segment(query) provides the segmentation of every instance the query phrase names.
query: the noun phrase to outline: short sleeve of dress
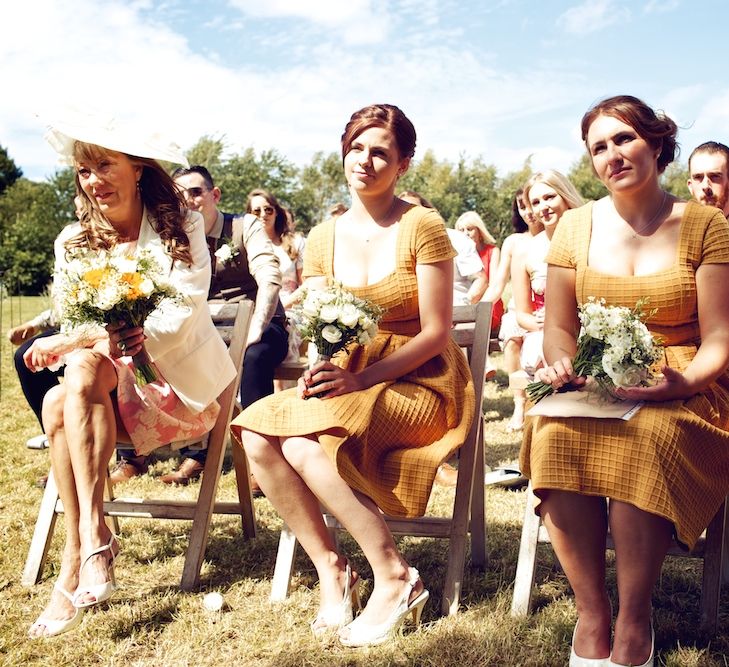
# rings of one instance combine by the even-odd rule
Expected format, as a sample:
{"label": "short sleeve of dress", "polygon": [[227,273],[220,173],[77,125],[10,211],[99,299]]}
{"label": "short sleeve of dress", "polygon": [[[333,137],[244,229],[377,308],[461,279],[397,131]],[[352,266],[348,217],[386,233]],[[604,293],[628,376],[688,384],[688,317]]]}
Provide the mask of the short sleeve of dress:
{"label": "short sleeve of dress", "polygon": [[[575,268],[577,263],[576,250],[576,233],[578,224],[584,224],[584,219],[585,213],[582,209],[586,207],[579,207],[581,208],[566,211],[560,220],[549,246],[549,250],[545,260],[547,264],[568,268]],[[589,221],[590,213],[587,213]]]}
{"label": "short sleeve of dress", "polygon": [[722,263],[729,263],[729,223],[722,213],[717,209],[714,214],[707,223],[702,245],[701,256],[701,263],[713,264]]}
{"label": "short sleeve of dress", "polygon": [[444,222],[440,215],[435,210],[429,210],[418,220],[415,238],[415,246],[416,264],[428,264],[454,258],[457,254],[449,239]]}
{"label": "short sleeve of dress", "polygon": [[333,231],[334,219],[329,219],[312,228],[308,236],[304,253],[303,268],[302,276],[304,279],[315,276],[327,276],[328,273],[325,266],[327,249],[331,244],[331,238]]}

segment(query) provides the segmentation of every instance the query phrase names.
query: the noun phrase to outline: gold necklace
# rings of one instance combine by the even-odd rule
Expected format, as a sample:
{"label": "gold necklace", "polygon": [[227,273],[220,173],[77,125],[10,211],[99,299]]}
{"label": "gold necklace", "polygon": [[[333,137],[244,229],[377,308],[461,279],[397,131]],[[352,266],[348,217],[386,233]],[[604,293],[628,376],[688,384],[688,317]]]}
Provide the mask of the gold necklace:
{"label": "gold necklace", "polygon": [[[663,191],[663,197],[660,205],[654,216],[646,223],[639,228],[638,229],[632,228],[631,238],[635,239],[642,233],[648,230],[658,219],[665,205],[668,195],[667,191]],[[624,221],[629,225],[628,221]],[[614,207],[614,201],[613,204]]]}

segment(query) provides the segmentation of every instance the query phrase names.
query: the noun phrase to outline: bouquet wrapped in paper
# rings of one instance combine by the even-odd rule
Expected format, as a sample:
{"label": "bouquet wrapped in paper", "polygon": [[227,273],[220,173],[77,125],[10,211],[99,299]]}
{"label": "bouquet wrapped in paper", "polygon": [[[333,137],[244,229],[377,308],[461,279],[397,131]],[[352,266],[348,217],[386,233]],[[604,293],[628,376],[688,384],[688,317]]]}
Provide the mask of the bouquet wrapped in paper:
{"label": "bouquet wrapped in paper", "polygon": [[[614,389],[648,385],[653,378],[653,366],[662,357],[662,347],[655,341],[644,322],[652,313],[644,312],[645,301],[639,301],[633,309],[623,306],[608,306],[604,299],[590,298],[578,308],[581,330],[577,343],[577,351],[572,363],[576,376],[592,377],[605,394],[612,394]],[[555,392],[551,385],[541,382],[531,382],[526,388],[529,399],[536,402]]]}
{"label": "bouquet wrapped in paper", "polygon": [[[151,250],[143,249],[132,256],[123,250],[99,251],[82,249],[73,251],[69,262],[54,278],[54,292],[56,303],[59,308],[62,328],[66,330],[91,325],[101,326],[123,322],[129,327],[141,327],[149,315],[166,299],[178,301],[182,299],[180,292],[169,282],[161,264]],[[156,372],[147,352],[143,349],[132,357],[135,370],[136,381],[141,386],[157,379]]]}
{"label": "bouquet wrapped in paper", "polygon": [[369,344],[377,332],[378,324],[384,311],[376,304],[358,297],[342,288],[340,283],[335,282],[328,289],[305,289],[302,298],[294,309],[296,325],[303,340],[309,340],[315,345],[319,360],[329,360],[354,342],[364,345]]}

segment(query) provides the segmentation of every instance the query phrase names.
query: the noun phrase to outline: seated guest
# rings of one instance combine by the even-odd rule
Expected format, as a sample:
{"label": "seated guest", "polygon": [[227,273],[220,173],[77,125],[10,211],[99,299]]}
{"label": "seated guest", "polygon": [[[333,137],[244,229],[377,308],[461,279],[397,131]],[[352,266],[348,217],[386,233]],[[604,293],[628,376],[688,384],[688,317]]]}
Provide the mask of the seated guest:
{"label": "seated guest", "polygon": [[583,199],[569,180],[555,169],[533,174],[524,187],[524,198],[536,218],[542,222],[544,230],[526,241],[514,257],[512,268],[512,286],[516,307],[517,324],[525,330],[520,357],[520,366],[531,376],[542,363],[542,349],[547,266],[545,260],[550,241],[564,212],[583,204]]}
{"label": "seated guest", "polygon": [[[81,327],[36,340],[25,354],[25,363],[31,371],[47,368],[65,359],[65,382],[48,390],[43,405],[43,422],[50,444],[52,468],[65,514],[66,540],[58,577],[46,609],[29,629],[30,638],[48,637],[68,631],[80,624],[85,609],[108,600],[115,589],[114,564],[120,545],[103,520],[103,491],[107,466],[117,441],[131,443],[141,455],[171,441],[204,434],[211,429],[220,410],[216,398],[236,375],[225,346],[214,328],[206,302],[210,276],[210,260],[201,217],[195,213],[187,214],[174,182],[155,159],[185,161],[179,152],[161,146],[157,137],[145,141],[115,124],[94,127],[85,118],[83,123],[55,126],[48,135],[53,146],[73,163],[82,210],[79,222],[64,229],[55,243],[56,275],[67,268],[73,249],[105,251],[120,247],[130,254],[149,248],[163,251],[170,282],[186,295],[185,304],[169,303],[148,317],[143,328],[118,324],[95,328]],[[159,379],[142,386],[136,384],[132,356],[145,350],[157,368]]]}
{"label": "seated guest", "polygon": [[[579,622],[573,634],[570,665],[612,666],[656,664],[651,603],[652,591],[673,535],[679,543],[691,549],[729,492],[729,293],[729,224],[720,210],[680,201],[662,189],[658,178],[675,156],[677,127],[671,119],[632,96],[617,96],[599,102],[583,116],[581,130],[594,171],[610,192],[608,196],[565,214],[549,248],[544,349],[546,364],[535,376],[555,388],[584,385],[585,377],[576,377],[573,364],[579,327],[577,308],[591,297],[604,298],[608,304],[633,308],[638,300],[648,298],[655,311],[647,321],[648,328],[664,342],[663,376],[651,386],[616,390],[620,398],[646,402],[630,420],[536,417],[527,423],[521,456],[523,472],[531,478],[541,516],[574,594]],[[606,585],[605,555],[607,527],[614,541],[618,605],[611,646],[612,609]]]}
{"label": "seated guest", "polygon": [[714,141],[708,141],[696,147],[692,152],[688,160],[689,176],[687,185],[692,196],[698,203],[719,208],[724,213],[725,217],[729,216],[729,147],[722,143]]}
{"label": "seated guest", "polygon": [[[518,189],[512,201],[512,213],[511,220],[514,232],[505,239],[502,245],[498,270],[491,280],[483,299],[492,302],[500,298],[510,278],[513,258],[530,238],[542,231],[544,227],[535,217],[524,201],[523,190]],[[520,354],[525,332],[516,322],[516,308],[512,290],[512,295],[508,303],[506,312],[502,316],[498,336],[504,357],[504,369],[510,377],[520,369]],[[526,398],[525,389],[518,387],[513,387],[514,408],[506,428],[507,432],[519,431],[523,426]]]}
{"label": "seated guest", "polygon": [[[318,363],[304,374],[297,387],[266,398],[252,405],[233,421],[234,436],[241,438],[253,471],[264,491],[314,562],[320,581],[320,608],[311,628],[317,636],[335,631],[346,646],[368,646],[387,641],[411,613],[418,619],[429,595],[416,569],[408,565],[396,546],[380,511],[401,516],[418,516],[424,513],[437,467],[462,443],[475,413],[473,386],[465,357],[451,337],[453,249],[437,212],[405,203],[393,194],[399,177],[407,170],[415,148],[415,129],[399,108],[385,104],[368,106],[354,113],[341,136],[344,171],[352,196],[352,206],[345,214],[316,226],[309,235],[304,271],[308,286],[324,288],[336,279],[357,295],[377,303],[386,311],[379,331],[369,346],[354,345],[346,356]],[[323,521],[319,503],[326,505],[356,540],[372,568],[375,585],[364,612],[353,621],[352,592],[357,588],[360,577],[333,541]]]}
{"label": "seated guest", "polygon": [[[482,262],[486,278],[487,290],[492,278],[496,276],[500,261],[500,251],[493,236],[487,229],[481,217],[474,211],[470,211],[461,215],[457,220],[454,227],[456,230],[466,234],[474,243]],[[491,301],[492,305],[491,332],[497,333],[499,328],[504,309],[503,303],[499,297]],[[486,300],[484,292],[482,299]]]}

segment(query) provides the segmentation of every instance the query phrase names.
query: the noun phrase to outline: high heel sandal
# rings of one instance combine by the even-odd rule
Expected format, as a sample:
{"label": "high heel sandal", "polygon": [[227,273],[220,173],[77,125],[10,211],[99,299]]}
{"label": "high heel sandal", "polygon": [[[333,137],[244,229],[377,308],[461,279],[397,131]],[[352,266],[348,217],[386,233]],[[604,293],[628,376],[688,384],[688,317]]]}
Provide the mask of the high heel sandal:
{"label": "high heel sandal", "polygon": [[[84,588],[77,589],[72,600],[72,604],[78,609],[84,609],[101,603],[109,599],[116,588],[117,588],[114,570],[114,563],[119,554],[118,545],[116,554],[111,546],[117,543],[115,535],[112,533],[108,543],[97,548],[90,553],[84,560],[79,571],[82,571],[84,567],[92,557],[102,554],[109,550],[110,556],[108,563],[110,579],[104,583],[91,585]],[[80,598],[92,595],[95,599],[91,602],[80,602]]]}
{"label": "high heel sandal", "polygon": [[[43,617],[42,615],[38,617],[29,630],[29,634],[29,638],[34,639],[47,638],[59,635],[74,629],[81,623],[85,610],[77,608],[74,604],[75,609],[75,613],[73,617],[69,619],[52,619]],[[58,584],[55,584],[54,589],[61,593],[65,597],[73,604],[73,596]],[[33,635],[30,632],[35,626],[44,626],[46,630],[43,634]]]}
{"label": "high heel sandal", "polygon": [[326,605],[321,608],[315,619],[311,624],[311,630],[315,637],[320,638],[327,634],[351,623],[354,617],[354,609],[359,610],[361,606],[359,591],[360,578],[352,579],[352,572],[348,562],[345,570],[346,580],[342,601],[338,603]]}
{"label": "high heel sandal", "polygon": [[609,656],[600,659],[592,658],[585,658],[577,655],[574,649],[574,642],[579,622],[579,619],[575,625],[572,638],[569,662],[569,667],[609,667],[610,663]]}
{"label": "high heel sandal", "polygon": [[342,644],[349,647],[361,647],[382,644],[392,637],[401,627],[407,616],[412,615],[415,626],[419,625],[423,608],[429,597],[429,591],[425,589],[411,601],[410,596],[415,586],[420,579],[418,571],[410,566],[408,570],[409,579],[401,598],[397,605],[385,622],[375,625],[370,625],[363,622],[361,616],[351,622],[344,628],[349,632],[345,637],[340,634],[339,639]]}
{"label": "high heel sandal", "polygon": [[[644,663],[640,665],[636,665],[635,667],[654,667],[655,661],[655,637],[653,625],[651,622],[651,650],[648,659]],[[619,663],[612,662],[612,657],[611,656],[606,665],[608,667],[627,667]]]}

